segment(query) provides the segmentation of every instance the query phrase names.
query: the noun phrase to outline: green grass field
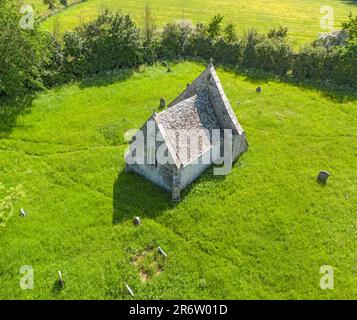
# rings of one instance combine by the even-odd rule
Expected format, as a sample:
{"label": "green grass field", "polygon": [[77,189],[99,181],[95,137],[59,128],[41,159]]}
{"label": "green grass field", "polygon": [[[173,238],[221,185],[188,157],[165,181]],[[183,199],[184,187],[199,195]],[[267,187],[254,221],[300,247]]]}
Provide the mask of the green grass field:
{"label": "green grass field", "polygon": [[[112,0],[90,0],[70,8],[45,21],[43,25],[48,30],[53,30],[54,22],[58,23],[62,31],[73,29],[78,24],[92,20],[104,9],[120,10],[131,15],[140,26],[142,24],[145,4],[149,3],[159,26],[178,19],[190,19],[194,22],[206,22],[217,13],[224,15],[227,21],[231,21],[237,25],[237,30],[241,33],[250,28],[255,28],[264,33],[274,27],[285,26],[289,28],[290,35],[296,45],[300,45],[317,37],[319,33],[327,31],[320,28],[320,20],[324,14],[319,13],[322,5],[330,5],[334,8],[335,25],[336,29],[340,26],[340,22],[346,20],[349,12],[357,13],[357,5],[353,1],[345,0],[292,0],[288,1],[266,0],[237,1],[227,0],[218,1],[214,0],[199,1],[195,0]],[[39,0],[31,0],[36,4]]]}
{"label": "green grass field", "polygon": [[[44,15],[50,14],[52,12],[51,11],[48,7],[48,5],[44,4],[43,0],[18,0],[18,2],[22,5],[26,4],[30,4],[33,6],[35,14]],[[56,1],[55,2],[55,9],[63,9],[63,7],[58,0]],[[69,7],[73,4],[77,2],[76,0],[67,0]]]}
{"label": "green grass field", "polygon": [[[225,177],[213,176],[210,170],[184,192],[182,202],[174,205],[167,194],[137,175],[125,173],[123,156],[126,146],[122,135],[127,129],[140,127],[152,112],[162,95],[168,100],[173,98],[204,69],[202,65],[187,62],[172,66],[171,74],[162,66],[150,67],[114,83],[89,81],[68,85],[39,94],[20,116],[10,115],[7,122],[1,126],[0,153],[0,203],[2,223],[0,230],[0,299],[130,299],[123,287],[126,282],[133,288],[136,298],[240,299],[253,298],[357,299],[356,219],[357,187],[356,141],[357,137],[357,96],[342,97],[288,84],[265,80],[255,80],[219,69],[218,74],[236,113],[247,133],[250,149],[234,166],[232,173]],[[320,267],[324,265],[334,266],[334,290],[320,290]],[[20,290],[19,283],[22,276],[19,271],[22,265],[31,265],[34,270],[34,290]],[[322,168],[333,174],[325,187],[316,184],[316,175]],[[62,271],[66,285],[63,290],[58,290],[57,271]],[[166,261],[158,256],[154,250],[159,244],[169,256]],[[135,228],[131,220],[137,215],[142,218],[142,226]],[[18,217],[21,206],[27,211],[27,218]],[[255,88],[261,84],[264,92],[257,96]]]}

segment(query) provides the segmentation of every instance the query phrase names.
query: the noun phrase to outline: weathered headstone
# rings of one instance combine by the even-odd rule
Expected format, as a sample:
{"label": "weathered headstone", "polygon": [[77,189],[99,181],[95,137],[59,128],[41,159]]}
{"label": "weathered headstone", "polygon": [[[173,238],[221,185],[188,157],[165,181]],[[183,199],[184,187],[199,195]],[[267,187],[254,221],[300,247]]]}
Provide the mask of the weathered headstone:
{"label": "weathered headstone", "polygon": [[125,284],[125,286],[128,292],[131,296],[134,296],[133,290],[127,285],[129,284]]}
{"label": "weathered headstone", "polygon": [[61,288],[64,288],[64,282],[61,271],[58,271],[59,280],[59,284]]}
{"label": "weathered headstone", "polygon": [[141,219],[139,217],[135,217],[134,220],[134,224],[135,226],[139,226],[141,223]]}
{"label": "weathered headstone", "polygon": [[163,251],[161,247],[159,245],[158,250],[158,252],[166,258],[167,258],[167,254]]}
{"label": "weathered headstone", "polygon": [[26,217],[26,213],[24,209],[22,207],[20,210],[20,216],[22,217]]}
{"label": "weathered headstone", "polygon": [[159,108],[161,109],[165,108],[166,104],[166,102],[164,98],[162,97],[161,96]]}
{"label": "weathered headstone", "polygon": [[330,175],[327,171],[320,171],[317,177],[317,182],[321,184],[326,184],[327,180]]}

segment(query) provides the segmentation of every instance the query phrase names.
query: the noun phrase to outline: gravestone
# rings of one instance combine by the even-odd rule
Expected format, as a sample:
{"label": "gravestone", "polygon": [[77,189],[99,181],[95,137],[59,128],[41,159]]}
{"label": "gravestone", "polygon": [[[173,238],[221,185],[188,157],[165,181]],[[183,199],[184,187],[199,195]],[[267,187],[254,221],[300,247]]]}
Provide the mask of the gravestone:
{"label": "gravestone", "polygon": [[161,96],[159,108],[161,109],[165,108],[166,104],[166,102],[164,98],[162,97]]}
{"label": "gravestone", "polygon": [[25,217],[26,215],[26,213],[24,209],[22,207],[20,210],[20,215],[21,217]]}
{"label": "gravestone", "polygon": [[326,184],[327,180],[330,175],[327,171],[320,171],[317,177],[317,182],[321,184]]}
{"label": "gravestone", "polygon": [[128,292],[131,296],[134,296],[133,290],[127,285],[129,284],[125,284],[125,286]]}
{"label": "gravestone", "polygon": [[167,258],[167,254],[163,251],[161,247],[159,245],[158,250],[158,252],[163,256],[166,258]]}
{"label": "gravestone", "polygon": [[58,271],[59,280],[59,284],[61,288],[64,288],[64,282],[61,271]]}
{"label": "gravestone", "polygon": [[134,224],[135,226],[139,226],[141,223],[141,219],[139,217],[135,217],[134,220]]}

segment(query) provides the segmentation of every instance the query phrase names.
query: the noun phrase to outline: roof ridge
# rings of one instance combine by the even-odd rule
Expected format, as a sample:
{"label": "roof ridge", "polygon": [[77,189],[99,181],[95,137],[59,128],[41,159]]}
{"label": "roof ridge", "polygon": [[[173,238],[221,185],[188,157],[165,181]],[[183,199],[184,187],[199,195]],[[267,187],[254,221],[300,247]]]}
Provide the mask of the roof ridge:
{"label": "roof ridge", "polygon": [[183,103],[183,102],[187,102],[189,100],[195,98],[193,97],[197,97],[198,94],[196,94],[192,96],[185,99],[181,101],[180,101],[164,110],[157,114],[158,116],[166,113],[171,110],[175,107]]}

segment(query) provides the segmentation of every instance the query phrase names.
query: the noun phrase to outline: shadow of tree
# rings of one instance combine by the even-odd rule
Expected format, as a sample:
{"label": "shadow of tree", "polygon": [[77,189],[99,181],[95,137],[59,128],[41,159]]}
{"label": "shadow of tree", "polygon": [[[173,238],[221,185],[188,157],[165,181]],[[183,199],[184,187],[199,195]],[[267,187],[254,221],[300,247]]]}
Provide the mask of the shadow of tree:
{"label": "shadow of tree", "polygon": [[124,81],[130,78],[137,69],[121,69],[117,70],[112,70],[98,74],[83,77],[83,78],[78,81],[79,85],[79,87],[83,89],[89,87],[98,87],[111,85],[111,84]]}
{"label": "shadow of tree", "polygon": [[340,88],[330,87],[324,84],[311,81],[302,82],[287,76],[283,77],[267,73],[256,71],[241,70],[234,67],[219,65],[224,71],[232,72],[239,76],[244,76],[248,82],[258,85],[262,85],[262,82],[275,81],[289,84],[293,86],[305,89],[311,90],[315,90],[319,92],[326,98],[335,102],[340,103],[352,102],[357,100],[357,92],[352,88]]}
{"label": "shadow of tree", "polygon": [[[257,70],[244,70],[236,66],[230,65],[220,64],[219,62],[215,62],[215,67],[223,69],[224,71],[233,73],[239,76],[245,77],[247,81],[253,84],[260,85],[264,82],[273,81],[285,83],[295,86],[308,89],[312,89],[318,91],[327,98],[334,101],[339,103],[352,102],[357,100],[357,93],[354,88],[350,88],[334,87],[326,85],[322,83],[318,83],[311,81],[302,82],[288,76],[281,76]],[[199,63],[203,65],[207,65],[208,61],[204,59],[198,58],[188,58],[185,60],[178,60],[173,62],[172,61],[173,65],[178,64],[184,61],[190,61],[195,63]],[[357,0],[350,0],[355,2],[357,5]]]}
{"label": "shadow of tree", "polygon": [[[317,90],[327,98],[336,102],[341,103],[353,101],[357,101],[357,94],[353,88],[342,88],[329,86],[325,84],[312,81],[308,81],[302,82],[288,76],[280,76],[256,70],[243,70],[234,66],[225,65],[217,63],[214,65],[221,68],[225,71],[234,73],[240,76],[245,76],[247,81],[258,85],[263,82],[272,81],[279,81],[303,88]],[[79,82],[80,89],[94,86],[106,86],[120,81],[124,81],[130,78],[137,69],[120,69],[101,73],[82,78]],[[170,61],[169,64],[173,69],[177,65],[186,61],[207,65],[209,63],[204,59],[191,57],[186,59],[179,59]],[[157,61],[156,66],[167,64],[169,63],[165,61]],[[350,1],[354,4],[357,4],[357,0],[342,0],[345,1]]]}
{"label": "shadow of tree", "polygon": [[117,224],[128,219],[134,219],[135,216],[153,218],[157,216],[162,212],[169,209],[173,208],[178,204],[171,202],[171,194],[156,186],[152,183],[140,176],[134,173],[128,173],[124,170],[119,173],[119,174],[113,186],[113,218],[112,220],[113,224]]}
{"label": "shadow of tree", "polygon": [[0,99],[0,139],[8,137],[17,125],[17,120],[18,116],[25,113],[30,111],[34,97],[34,95],[28,95],[20,98],[12,99]]}
{"label": "shadow of tree", "polygon": [[52,290],[52,294],[56,296],[60,294],[63,289],[62,288],[58,280],[57,280],[53,283]]}

